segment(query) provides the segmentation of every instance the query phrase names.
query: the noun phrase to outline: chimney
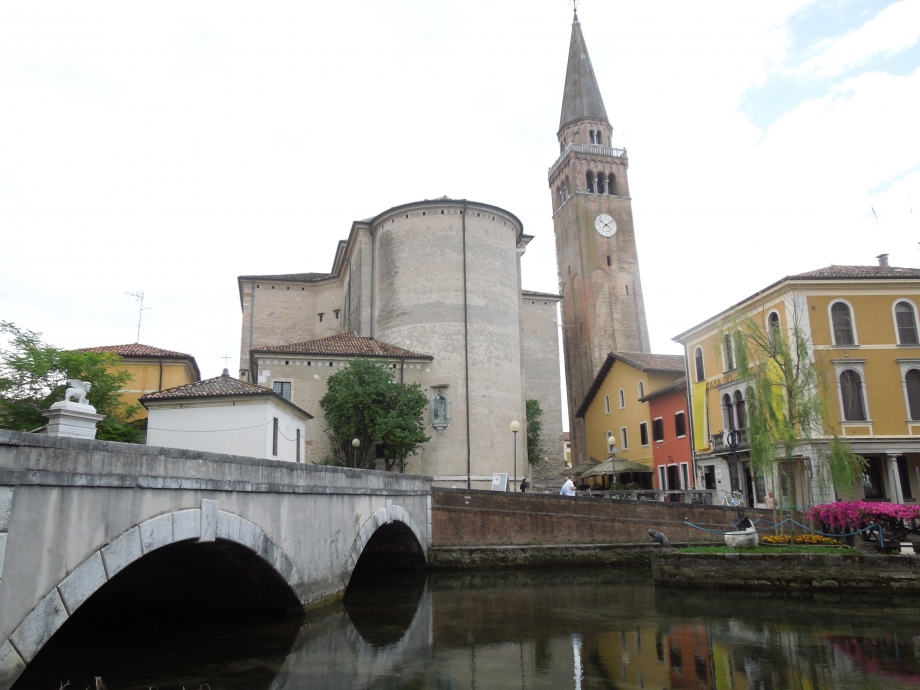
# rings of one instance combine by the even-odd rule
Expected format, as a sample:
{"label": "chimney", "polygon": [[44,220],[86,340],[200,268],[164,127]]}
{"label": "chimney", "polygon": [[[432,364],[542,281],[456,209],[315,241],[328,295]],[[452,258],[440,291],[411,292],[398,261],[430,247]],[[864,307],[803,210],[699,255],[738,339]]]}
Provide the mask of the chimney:
{"label": "chimney", "polygon": [[881,267],[888,267],[889,265],[888,254],[881,254],[876,257],[878,261],[878,265]]}

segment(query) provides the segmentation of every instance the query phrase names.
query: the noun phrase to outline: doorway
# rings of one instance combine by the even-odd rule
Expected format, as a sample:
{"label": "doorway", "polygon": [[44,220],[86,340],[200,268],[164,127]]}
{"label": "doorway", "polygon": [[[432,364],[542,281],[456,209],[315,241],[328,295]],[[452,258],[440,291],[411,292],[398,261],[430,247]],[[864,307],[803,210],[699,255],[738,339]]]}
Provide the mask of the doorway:
{"label": "doorway", "polygon": [[744,503],[747,507],[751,508],[755,507],[755,503],[754,482],[749,463],[743,463],[743,477]]}

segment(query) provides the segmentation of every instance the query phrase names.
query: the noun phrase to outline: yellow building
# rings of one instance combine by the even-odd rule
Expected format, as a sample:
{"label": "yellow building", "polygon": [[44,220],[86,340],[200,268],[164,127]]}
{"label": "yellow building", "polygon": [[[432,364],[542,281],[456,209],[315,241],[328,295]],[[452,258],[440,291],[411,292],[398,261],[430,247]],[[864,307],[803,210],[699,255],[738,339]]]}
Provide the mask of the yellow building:
{"label": "yellow building", "polygon": [[137,401],[144,395],[187,384],[200,381],[201,377],[198,365],[192,355],[136,343],[132,344],[83,348],[79,351],[101,354],[110,353],[118,356],[119,360],[114,369],[120,371],[128,371],[133,377],[130,387],[122,391],[122,400],[139,408],[136,419],[145,421],[149,412]]}
{"label": "yellow building", "polygon": [[584,420],[588,453],[591,460],[599,462],[609,458],[607,439],[612,435],[615,439],[616,457],[653,467],[652,430],[648,403],[638,401],[649,393],[664,387],[685,375],[684,356],[625,352],[610,352],[597,374],[575,416]]}
{"label": "yellow building", "polygon": [[[917,309],[920,304],[920,269],[889,267],[886,255],[881,255],[878,266],[832,266],[784,278],[674,338],[684,346],[690,369],[693,448],[701,487],[717,489],[723,497],[729,490],[727,431],[738,430],[739,477],[745,505],[763,505],[765,493],[773,488],[770,479],[753,476],[749,463],[746,414],[750,393],[737,374],[735,354],[725,334],[740,319],[751,317],[767,332],[780,328],[790,339],[797,325],[807,341],[810,355],[827,383],[822,391],[828,412],[828,431],[848,438],[855,452],[868,460],[863,486],[855,487],[855,495],[839,497],[912,503],[920,493],[920,341]],[[799,505],[836,500],[833,489],[817,479],[820,470],[818,459],[826,446],[822,436],[798,450],[807,459],[801,470]],[[776,487],[785,494],[788,486]]]}

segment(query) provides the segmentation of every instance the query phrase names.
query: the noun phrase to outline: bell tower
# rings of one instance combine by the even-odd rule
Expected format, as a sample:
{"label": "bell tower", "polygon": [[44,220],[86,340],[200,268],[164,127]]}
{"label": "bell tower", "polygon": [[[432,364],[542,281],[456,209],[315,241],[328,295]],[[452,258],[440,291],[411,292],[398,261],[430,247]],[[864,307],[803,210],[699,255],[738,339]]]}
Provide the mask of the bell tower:
{"label": "bell tower", "polygon": [[558,137],[560,155],[550,168],[548,178],[551,193],[563,319],[563,340],[573,463],[587,461],[583,421],[574,417],[609,351],[650,352],[627,175],[628,162],[626,149],[612,147],[611,128],[576,12],[573,22]]}

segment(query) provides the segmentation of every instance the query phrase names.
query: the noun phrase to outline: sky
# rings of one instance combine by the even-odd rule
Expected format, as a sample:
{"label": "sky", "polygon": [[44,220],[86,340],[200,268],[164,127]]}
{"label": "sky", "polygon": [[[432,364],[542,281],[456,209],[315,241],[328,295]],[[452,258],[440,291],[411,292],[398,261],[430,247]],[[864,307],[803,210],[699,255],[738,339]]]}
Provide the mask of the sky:
{"label": "sky", "polygon": [[[140,343],[194,354],[205,378],[238,369],[241,323],[237,275],[329,271],[337,241],[346,238],[352,222],[403,203],[446,195],[494,204],[515,213],[534,237],[522,261],[525,289],[558,292],[547,170],[558,156],[557,132],[572,16],[566,0],[354,0],[346,4],[311,2],[54,2],[7,0],[0,4],[0,317],[66,348],[135,342],[140,304],[125,292],[145,293]],[[653,352],[679,353],[671,337],[784,276],[833,264],[871,265],[882,252],[897,266],[920,267],[920,1],[680,2],[582,0],[579,17],[614,134],[612,144],[626,147],[643,289]]]}

